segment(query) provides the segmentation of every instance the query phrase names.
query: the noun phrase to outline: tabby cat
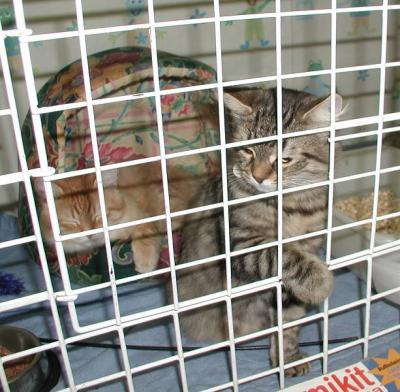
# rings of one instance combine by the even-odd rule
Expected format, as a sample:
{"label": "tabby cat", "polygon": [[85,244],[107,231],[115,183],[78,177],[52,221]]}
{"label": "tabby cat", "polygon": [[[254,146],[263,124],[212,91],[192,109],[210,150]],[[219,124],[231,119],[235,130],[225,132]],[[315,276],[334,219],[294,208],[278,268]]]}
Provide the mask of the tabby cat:
{"label": "tabby cat", "polygon": [[[164,214],[164,201],[160,163],[156,162],[111,170],[102,171],[102,175],[108,222],[111,225],[145,218],[153,216]],[[102,222],[95,174],[90,174],[65,179],[53,182],[53,189],[55,196],[55,202],[61,234],[76,233],[102,227]],[[121,241],[130,240],[135,264],[135,269],[142,273],[154,270],[157,266],[159,259],[162,237],[166,231],[164,220],[115,230],[109,232],[111,241]],[[194,177],[178,167],[168,167],[171,212],[188,208],[188,204],[205,181],[202,176]],[[88,253],[97,248],[104,246],[104,235],[100,233],[95,235],[82,237],[63,242],[65,253]],[[54,241],[51,228],[49,214],[44,193],[43,181],[38,179],[35,183],[35,188],[41,200],[40,219],[45,241],[50,244]],[[182,218],[173,219],[173,230],[179,229],[182,225]]]}
{"label": "tabby cat", "polygon": [[[283,246],[283,295],[284,323],[303,317],[307,304],[319,304],[330,295],[333,284],[333,277],[326,264],[316,255],[322,243],[321,236],[290,243]],[[230,142],[254,139],[277,134],[276,88],[225,92],[224,97],[228,138]],[[277,148],[274,142],[250,145],[228,150],[228,188],[229,200],[277,190]],[[329,156],[328,133],[318,134],[283,139],[283,184],[285,188],[327,180]],[[231,252],[277,240],[277,197],[270,197],[229,207],[230,245]],[[327,190],[324,186],[309,190],[285,194],[283,198],[283,238],[296,236],[325,228],[327,208]],[[179,264],[225,253],[223,213],[220,209],[198,213],[183,226],[182,245]],[[294,132],[328,125],[330,121],[330,98],[320,99],[306,93],[282,89],[283,133]],[[232,300],[233,314],[233,324],[235,336],[241,336],[276,325],[276,295],[272,289]],[[225,260],[215,262],[177,271],[178,298],[182,301],[226,290]],[[181,326],[184,332],[194,339],[201,340],[226,339],[228,330],[225,306],[219,304],[180,313]],[[277,275],[277,247],[271,247],[231,258],[232,288]],[[285,363],[300,360],[303,356],[298,347],[298,327],[283,330]],[[203,188],[197,200],[197,206],[222,202],[222,184],[220,177]],[[277,335],[271,338],[270,356],[273,367],[278,365]],[[290,368],[285,372],[289,376],[302,375],[310,369],[307,363]],[[342,113],[342,98],[336,94],[336,117]],[[171,301],[171,287],[167,286],[167,291]]]}

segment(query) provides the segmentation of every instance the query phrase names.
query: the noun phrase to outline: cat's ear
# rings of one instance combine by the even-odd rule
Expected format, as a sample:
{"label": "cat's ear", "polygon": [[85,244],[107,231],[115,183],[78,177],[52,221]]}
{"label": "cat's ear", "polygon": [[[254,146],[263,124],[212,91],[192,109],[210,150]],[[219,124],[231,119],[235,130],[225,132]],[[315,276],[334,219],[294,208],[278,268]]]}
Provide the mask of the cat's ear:
{"label": "cat's ear", "polygon": [[118,181],[118,169],[110,169],[112,170],[108,170],[102,171],[102,176],[103,186],[106,187],[112,187],[117,185]]}
{"label": "cat's ear", "polygon": [[234,92],[224,93],[224,104],[226,108],[228,108],[231,114],[238,116],[243,116],[250,115],[253,111],[250,105],[251,102],[250,97],[250,91],[242,91],[240,92]]}
{"label": "cat's ear", "polygon": [[[303,115],[303,119],[306,119],[314,123],[330,123],[331,113],[331,96],[329,96],[322,100],[318,100],[314,103],[312,107],[308,109],[306,113]],[[337,120],[340,116],[344,114],[345,109],[343,106],[343,99],[339,94],[335,94],[335,117]]]}

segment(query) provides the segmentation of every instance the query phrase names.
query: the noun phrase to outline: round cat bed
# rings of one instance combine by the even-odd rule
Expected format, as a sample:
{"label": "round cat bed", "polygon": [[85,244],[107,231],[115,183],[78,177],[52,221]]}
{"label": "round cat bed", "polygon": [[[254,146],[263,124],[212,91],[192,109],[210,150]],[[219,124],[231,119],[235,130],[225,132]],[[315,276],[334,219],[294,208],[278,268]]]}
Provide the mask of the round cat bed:
{"label": "round cat bed", "polygon": [[[155,101],[152,96],[138,99],[94,106],[97,137],[101,164],[105,165],[152,156],[159,155],[159,145]],[[88,57],[93,99],[149,92],[153,91],[153,74],[150,50],[146,48],[128,47],[104,51]],[[201,114],[197,102],[208,103],[212,101],[212,91],[206,90],[192,93],[184,93],[161,96],[166,154],[218,144],[218,130],[216,124]],[[42,115],[42,123],[49,165],[55,168],[57,173],[94,167],[87,108],[80,108]],[[158,57],[159,67],[160,88],[164,90],[215,82],[215,72],[211,67],[194,60],[160,52]],[[41,89],[38,94],[39,107],[83,101],[85,97],[84,84],[80,60],[76,61],[63,69],[51,78]],[[109,280],[108,276],[105,249],[101,248],[90,254],[70,254],[66,256],[71,281],[83,285],[97,284]],[[218,160],[216,154],[197,154],[189,157],[170,160],[172,165],[177,165],[193,175],[214,175],[218,169]],[[129,242],[111,244],[116,277],[121,278],[135,274],[133,258]],[[23,125],[24,146],[29,168],[39,167],[30,114],[28,114]],[[27,235],[33,233],[23,187],[20,188],[19,221],[22,234]],[[46,245],[47,258],[51,272],[58,273],[59,267],[53,246]],[[165,243],[160,255],[159,268],[169,264],[168,250]],[[36,197],[37,209],[48,208],[41,204],[40,198]],[[31,246],[31,251],[37,261],[36,247]]]}

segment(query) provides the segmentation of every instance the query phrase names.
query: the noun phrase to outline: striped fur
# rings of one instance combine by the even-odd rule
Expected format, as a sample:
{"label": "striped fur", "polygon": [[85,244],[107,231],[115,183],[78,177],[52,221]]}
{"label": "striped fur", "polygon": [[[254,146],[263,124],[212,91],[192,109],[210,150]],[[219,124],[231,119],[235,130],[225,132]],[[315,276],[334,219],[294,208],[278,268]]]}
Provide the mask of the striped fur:
{"label": "striped fur", "polygon": [[[323,242],[323,238],[313,238],[283,246],[283,294],[284,318],[287,322],[304,316],[306,304],[320,304],[331,292],[333,278],[326,265],[316,254]],[[276,104],[276,91],[260,89],[226,93],[224,97],[227,115],[228,136],[230,141],[240,141],[275,135],[277,131]],[[230,151],[228,155],[228,190],[230,200],[276,190],[277,174],[276,161],[276,142],[253,145]],[[285,139],[283,143],[283,184],[285,188],[317,182],[327,178],[329,155],[327,134],[307,136]],[[229,207],[230,243],[232,251],[267,243],[277,240],[277,200],[275,196],[265,199]],[[283,237],[287,238],[323,229],[326,221],[327,188],[321,187],[308,191],[289,193],[283,197]],[[180,263],[225,253],[224,228],[222,209],[199,213],[189,219],[184,227]],[[329,119],[329,99],[320,100],[306,93],[283,89],[283,133],[292,132],[328,125],[320,119]],[[240,336],[276,325],[275,303],[277,294],[272,289],[233,301],[233,319],[235,335]],[[225,260],[177,271],[178,296],[182,301],[225,290],[227,286]],[[226,305],[224,303],[179,314],[183,331],[196,340],[227,339]],[[231,258],[232,288],[277,275],[277,249],[273,247]],[[286,362],[294,361],[303,357],[298,348],[298,328],[292,328],[284,331],[284,349]],[[221,178],[206,185],[197,200],[197,205],[213,204],[222,200]],[[288,370],[287,375],[300,375],[310,370],[307,363]],[[278,363],[277,348],[275,336],[272,340],[271,361],[275,367]],[[168,291],[171,297],[171,287]]]}

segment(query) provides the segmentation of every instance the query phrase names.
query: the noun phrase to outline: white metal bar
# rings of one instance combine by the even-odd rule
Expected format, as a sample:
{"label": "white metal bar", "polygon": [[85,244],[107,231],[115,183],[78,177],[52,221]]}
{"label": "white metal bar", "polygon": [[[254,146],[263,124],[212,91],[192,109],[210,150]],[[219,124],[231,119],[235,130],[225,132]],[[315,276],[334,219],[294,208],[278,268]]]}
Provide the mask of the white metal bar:
{"label": "white metal bar", "polygon": [[271,369],[249,376],[245,377],[240,379],[239,382],[240,385],[254,381],[258,380],[258,379],[267,377],[271,375],[279,372],[279,368],[277,367],[278,368]]}
{"label": "white metal bar", "polygon": [[381,131],[384,133],[389,133],[396,132],[400,130],[400,126],[394,126],[396,127],[385,128]]}
{"label": "white metal bar", "polygon": [[216,350],[229,347],[229,341],[227,340],[228,341],[219,342],[193,350],[190,351],[185,353],[185,358],[189,358],[212,352]]}
{"label": "white metal bar", "polygon": [[[108,231],[116,230],[145,223],[158,221],[164,219],[167,215],[160,215],[156,216],[109,226]],[[104,231],[104,228],[98,228],[82,232],[63,235],[55,235],[56,241],[64,241],[73,239],[85,235],[91,235],[100,233]],[[213,209],[223,206],[223,203],[218,203],[216,204],[208,205],[175,212],[170,214],[171,217],[175,217]],[[232,205],[241,204],[250,201],[271,197],[278,195],[279,191],[256,195],[228,201],[227,204]],[[284,189],[280,193],[285,194],[296,192],[303,190],[316,188],[322,186],[328,185],[330,181],[323,181],[321,182]],[[351,181],[356,179],[375,176],[376,172],[373,171],[333,179],[333,184]],[[396,171],[400,171],[400,166],[396,166],[389,168],[381,169],[379,173],[387,173]],[[47,177],[45,179],[58,180],[60,177],[65,178],[73,177],[69,174],[67,175],[55,175]],[[382,220],[398,216],[397,213],[391,213],[377,218],[377,220]],[[343,228],[351,227],[353,225],[357,225],[357,223],[353,223],[355,224],[343,225]],[[307,238],[308,234],[296,237],[298,239]],[[369,220],[364,220],[361,222],[369,223]],[[91,173],[94,169],[88,169]],[[334,228],[333,230],[338,230],[338,228]],[[240,251],[241,252],[245,251],[245,249]]]}
{"label": "white metal bar", "polygon": [[389,253],[397,252],[400,248],[399,246],[400,242],[399,239],[388,244],[384,244],[384,245],[388,245],[390,246],[376,247],[375,248],[373,255],[375,257],[377,257],[385,255]]}
{"label": "white metal bar", "polygon": [[12,173],[8,174],[0,175],[0,186],[2,186],[12,184],[23,181],[23,174],[20,172],[15,172],[17,173]]}
{"label": "white metal bar", "polygon": [[[283,344],[284,346],[283,335],[283,317],[282,294],[282,285],[280,284],[276,287],[277,291],[277,307],[276,311],[277,315],[277,324],[278,330],[277,334],[278,336],[278,340],[279,370],[279,378],[280,388],[283,389],[284,387],[284,371],[285,367],[284,356],[284,349]],[[271,347],[272,349],[272,344]]]}
{"label": "white metal bar", "polygon": [[[385,243],[381,245],[375,246],[373,251],[373,255],[376,256],[385,254],[390,252],[396,251],[400,249],[399,244],[400,246],[400,240],[396,240],[389,243]],[[389,252],[384,252],[387,251]]]}
{"label": "white metal bar", "polygon": [[117,328],[121,353],[121,357],[122,367],[123,367],[127,384],[128,390],[134,391],[133,382],[131,375],[130,363],[129,360],[124,331],[122,325],[119,325]]}
{"label": "white metal bar", "polygon": [[225,259],[225,254],[221,254],[219,255],[213,256],[197,260],[190,262],[185,263],[177,265],[175,268],[177,270],[187,269],[196,266],[203,264],[215,262],[216,261]]}
{"label": "white metal bar", "polygon": [[8,116],[11,115],[11,110],[9,109],[1,109],[0,112],[0,117],[4,116]]}
{"label": "white metal bar", "polygon": [[[172,222],[171,217],[168,181],[166,154],[164,138],[164,132],[161,101],[158,59],[154,7],[153,0],[148,0],[148,13],[150,29],[151,51],[153,74],[154,91],[156,94],[155,98],[159,144],[161,160],[162,177],[164,197],[164,204],[166,217],[167,233],[168,248],[170,264],[171,268],[170,273],[173,295],[173,303],[176,310],[179,310],[179,304],[177,288],[176,274],[174,269],[175,265],[175,261],[173,237]],[[180,375],[182,382],[182,387],[184,392],[188,390],[183,352],[181,349],[178,353],[180,369]],[[182,345],[179,326],[175,334],[180,346]],[[178,323],[178,313],[174,317],[174,323]]]}
{"label": "white metal bar", "polygon": [[398,171],[400,170],[400,165],[396,165],[398,166],[394,166],[387,168],[378,170],[380,174],[384,174],[393,172]]}
{"label": "white metal bar", "polygon": [[[232,296],[232,275],[231,260],[230,237],[230,224],[228,202],[227,158],[226,155],[226,130],[224,104],[223,93],[224,95],[223,80],[223,74],[221,36],[221,19],[219,4],[219,0],[213,0],[213,7],[214,11],[215,47],[216,54],[218,103],[219,119],[220,151],[222,191],[224,230],[225,256],[226,274],[226,283],[228,296]],[[230,347],[230,359],[232,376],[233,390],[236,392],[238,391],[238,379],[234,338],[232,310],[232,302],[227,300],[226,304],[227,308],[227,315],[229,331]]]}
{"label": "white metal bar", "polygon": [[32,355],[39,353],[59,347],[59,343],[58,341],[46,344],[42,344],[38,346],[28,349],[14,353],[7,355],[2,357],[2,361],[5,363],[19,359],[27,356]]}
{"label": "white metal bar", "polygon": [[97,386],[117,380],[124,377],[125,376],[125,372],[124,371],[120,371],[106,376],[100,377],[96,379],[79,384],[76,387],[78,391],[81,390],[88,390],[92,389],[92,390]]}
{"label": "white metal bar", "polygon": [[349,303],[329,310],[328,314],[331,315],[333,315],[344,312],[348,310],[356,308],[366,304],[367,300],[365,298],[363,299],[357,300]]}
{"label": "white metal bar", "polygon": [[382,148],[382,139],[383,121],[385,98],[385,78],[386,70],[385,66],[386,60],[387,38],[387,34],[388,12],[387,8],[388,4],[388,0],[383,0],[382,21],[381,54],[380,82],[379,97],[379,109],[378,113],[380,118],[378,122],[377,152],[376,157],[376,165],[375,178],[374,191],[373,206],[371,230],[370,247],[372,252],[375,246],[376,224],[376,220],[378,213],[379,186],[380,182],[380,172]]}
{"label": "white metal bar", "polygon": [[177,357],[179,356],[175,355],[165,359],[159,360],[133,368],[131,371],[133,375],[136,374],[141,373],[147,370],[149,370],[163,366],[173,363],[177,361]]}
{"label": "white metal bar", "polygon": [[393,62],[389,62],[385,64],[387,68],[393,67],[397,67],[400,66],[400,61],[397,61]]}
{"label": "white metal bar", "polygon": [[69,110],[76,110],[84,108],[88,107],[87,106],[87,102],[85,101],[77,101],[79,102],[74,102],[63,104],[59,104],[51,106],[46,106],[38,107],[31,113],[36,114],[40,114],[40,115],[52,113],[61,112]]}
{"label": "white metal bar", "polygon": [[[102,176],[100,168],[101,164],[99,154],[97,142],[97,137],[91,89],[90,74],[86,44],[82,0],[75,0],[75,5],[77,20],[77,26],[84,83],[84,87],[86,98],[90,132],[94,163],[98,188],[98,194],[104,234],[107,263],[112,295],[112,300],[115,318],[115,321],[118,327],[118,332],[121,350],[122,366],[124,368],[127,387],[130,392],[134,391],[133,383],[130,371],[129,362],[124,334],[121,325],[121,318],[119,306],[117,287],[115,281],[116,280],[114,270],[109,232],[107,227],[108,223]],[[75,329],[79,331],[79,322],[77,316],[74,302],[68,302],[72,322]]]}
{"label": "white metal bar", "polygon": [[184,376],[182,378],[181,376],[182,388],[184,391],[188,391],[186,372],[184,358],[184,353],[183,349],[181,333],[180,331],[179,318],[177,312],[174,312],[173,317],[173,319],[175,334],[177,349],[177,353],[180,370],[180,374]]}
{"label": "white metal bar", "polygon": [[[92,104],[95,106],[110,104],[112,104],[129,101],[138,100],[146,98],[155,97],[157,93],[153,92],[143,92],[141,93],[131,94],[118,96],[114,96],[103,98],[97,98],[92,100]],[[35,112],[35,114],[44,114],[63,111],[67,110],[85,108],[87,105],[87,101],[84,100],[82,101],[64,104],[60,104],[51,106],[45,106],[38,108]],[[160,90],[160,96],[174,95],[186,92],[190,92],[206,90],[216,88],[217,84],[215,83],[209,83],[204,85],[188,86],[184,87],[165,90]]]}
{"label": "white metal bar", "polygon": [[278,327],[276,326],[277,327],[272,327],[259,331],[252,333],[236,338],[235,339],[235,343],[236,345],[245,342],[254,340],[254,339],[270,335],[273,333],[277,333],[278,331]]}
{"label": "white metal bar", "polygon": [[10,389],[8,383],[7,378],[4,367],[2,357],[0,357],[0,380],[2,388],[4,392],[10,392]]}
{"label": "white metal bar", "polygon": [[367,261],[366,292],[366,301],[365,314],[364,337],[364,359],[368,357],[369,345],[370,324],[371,304],[372,279],[372,257],[368,257]]}
{"label": "white metal bar", "polygon": [[[226,292],[221,292],[216,295],[203,297],[201,300],[183,302],[180,309],[191,310],[204,306],[204,304],[211,304],[223,301],[226,301]],[[265,282],[255,282],[259,284],[245,285],[248,286],[233,294],[233,297],[238,297],[266,289],[267,288],[275,287],[276,288],[280,287],[279,282],[268,284],[270,283],[261,284]],[[169,315],[173,315],[173,307],[164,307],[171,309],[158,314],[153,311],[147,312],[147,316],[139,318],[130,322],[123,322],[125,328],[126,327],[153,320],[156,318],[165,317]],[[283,324],[282,329],[289,328],[297,325],[301,325],[315,320],[319,318],[323,317],[323,313],[318,313],[320,314],[310,316],[291,322]],[[365,299],[329,310],[329,315],[337,314],[342,311],[357,307],[366,303]],[[335,269],[342,268],[347,265],[353,264],[357,261],[348,261],[348,262],[330,267],[330,268]],[[273,328],[262,332],[260,336],[274,331]],[[236,343],[245,341],[246,339],[241,337],[234,341]],[[99,333],[95,331],[92,336],[96,336]],[[248,338],[251,339],[255,337],[249,334]],[[229,345],[229,341],[226,341],[224,346]],[[361,261],[365,261],[365,258],[360,260]],[[209,301],[212,296],[214,299]],[[89,334],[84,337],[90,336]]]}
{"label": "white metal bar", "polygon": [[25,244],[31,242],[36,241],[36,237],[33,235],[29,236],[28,236],[12,240],[11,240],[0,242],[0,249],[2,249],[18,245]]}
{"label": "white metal bar", "polygon": [[[19,163],[23,176],[24,186],[27,198],[29,211],[34,234],[37,240],[37,249],[43,273],[44,281],[49,298],[50,311],[54,321],[54,326],[56,335],[61,344],[64,342],[64,338],[58,313],[57,305],[53,296],[54,294],[46,257],[42,240],[35,202],[31,185],[28,167],[25,156],[17,108],[7,56],[4,40],[0,38],[0,58],[9,106],[11,111],[11,117],[13,128]],[[21,55],[29,100],[30,108],[35,107],[36,97],[32,94],[35,90],[32,67],[30,61],[28,48],[20,42]],[[60,351],[63,361],[67,381],[72,391],[76,390],[66,347],[61,345]],[[24,11],[21,0],[14,0],[13,3],[16,16],[17,29],[24,33],[26,29]],[[47,167],[46,159],[41,159],[41,168]],[[44,146],[43,140],[39,141],[37,147],[40,148]],[[4,373],[3,369],[0,365],[2,382]],[[3,385],[4,390],[8,391],[8,385]],[[0,34],[2,31],[2,27],[0,23]]]}
{"label": "white metal bar", "polygon": [[320,353],[312,355],[299,360],[291,362],[290,363],[285,365],[285,370],[302,364],[314,361],[318,359],[323,358],[323,353]]}
{"label": "white metal bar", "polygon": [[[276,131],[277,137],[277,147],[278,177],[277,188],[278,192],[277,199],[277,233],[278,245],[277,243],[278,269],[277,276],[279,280],[282,280],[283,262],[283,246],[282,242],[283,236],[283,166],[282,159],[283,141],[282,137],[283,133],[282,94],[282,37],[281,20],[282,14],[280,1],[275,1],[275,26],[276,48],[276,113],[277,127]],[[279,382],[281,390],[285,387],[284,362],[283,331],[282,327],[283,323],[282,286],[277,287],[277,303],[276,316],[278,328],[278,337],[277,342],[279,366]],[[269,317],[273,320],[275,318]]]}
{"label": "white metal bar", "polygon": [[[176,20],[160,22],[124,25],[100,28],[88,29],[83,33],[86,35],[95,35],[113,32],[127,32],[140,29],[147,30],[151,25],[155,28],[160,28],[211,23],[215,23],[217,16],[214,17]],[[26,42],[46,41],[46,40],[78,37],[78,31],[67,31],[48,34],[25,35],[22,39]],[[268,13],[260,13],[240,15],[222,16],[218,17],[218,22],[238,21],[258,19],[274,18],[279,14],[276,12],[270,12]],[[323,15],[329,15],[333,13],[332,9],[328,8],[326,9],[321,9],[279,12],[281,17],[291,17]],[[367,6],[363,7],[339,8],[335,10],[335,13],[341,13],[373,11],[380,11],[385,10],[384,6]],[[6,36],[20,36],[21,30],[5,30]],[[396,10],[400,9],[400,5],[389,5],[386,9],[391,10]]]}
{"label": "white metal bar", "polygon": [[[330,75],[334,72],[339,73],[345,73],[363,70],[381,69],[381,63],[364,66],[354,66],[331,69],[333,68],[316,71],[308,71],[286,74],[281,75],[282,80],[311,77],[316,76]],[[101,105],[113,103],[122,102],[156,96],[156,92],[146,92],[142,93],[113,97],[99,98],[91,100],[93,105]],[[87,107],[87,101],[83,101],[37,108],[31,113],[40,114],[51,113],[71,109],[77,109]],[[205,90],[216,89],[218,85],[217,83],[208,83],[203,85],[193,86],[188,86],[174,89],[162,90],[158,93],[161,95],[172,95],[185,92],[189,92]],[[229,87],[276,81],[277,76],[266,76],[260,77],[221,82],[223,87]],[[386,64],[387,67],[396,67],[400,65],[400,61]],[[349,121],[361,121],[369,117],[365,117],[360,119],[348,120]],[[369,118],[379,118],[377,116]],[[392,113],[386,116],[393,115]]]}
{"label": "white metal bar", "polygon": [[366,257],[370,255],[370,251],[368,248],[367,250],[363,250],[352,254],[340,257],[330,261],[329,265],[332,266],[338,265],[342,265],[343,263],[351,261],[352,262],[355,260],[362,260]]}
{"label": "white metal bar", "polygon": [[[102,220],[103,224],[103,229],[105,240],[108,270],[110,278],[110,288],[111,286],[116,323],[119,324],[120,320],[120,316],[118,302],[118,298],[115,281],[108,230],[107,229],[107,219],[101,173],[100,168],[100,163],[94,117],[94,111],[92,103],[89,70],[85,38],[83,34],[84,28],[82,5],[80,1],[76,1],[75,6],[77,14],[78,34],[79,40],[85,91],[89,121],[90,133],[93,151],[96,177],[98,185],[98,190]],[[81,332],[90,328],[84,328],[80,327],[75,308],[74,302],[70,301],[68,304],[73,325],[76,330]],[[128,369],[125,369],[130,390],[134,390],[129,376],[128,379]],[[58,232],[55,233],[56,243],[57,245]]]}
{"label": "white metal bar", "polygon": [[351,265],[363,262],[367,262],[369,256],[367,255],[360,255],[362,256],[354,257],[351,259],[347,259],[341,262],[336,262],[336,263],[329,266],[329,269],[333,271],[337,269],[338,269],[350,266]]}
{"label": "white metal bar", "polygon": [[218,386],[203,390],[202,392],[212,392],[223,391],[229,389],[234,386],[233,382],[229,382],[222,384],[218,385]]}
{"label": "white metal bar", "polygon": [[[166,268],[164,269],[155,271],[118,280],[117,285],[125,284],[148,277],[153,277],[162,274],[170,269]],[[212,257],[201,259],[188,263],[177,265],[174,269],[184,269],[222,259],[226,256],[223,254]],[[282,240],[283,244],[297,241],[300,239],[310,238],[328,233],[327,228],[319,231],[300,236],[286,238]],[[365,219],[367,220],[358,221],[334,227],[331,230],[335,232],[354,227],[362,226],[371,223],[373,219]],[[248,253],[257,250],[263,249],[277,245],[277,242],[272,242],[233,252],[231,254],[235,256]],[[72,291],[73,294],[81,294],[85,292],[93,291],[95,289],[109,287],[109,283],[102,283],[104,284],[88,287],[87,287]],[[349,255],[344,258],[335,260],[334,264],[341,262],[346,259],[352,259],[357,255]],[[377,220],[382,220],[389,217],[385,215],[377,218]],[[396,216],[400,216],[400,213],[396,213],[392,214],[387,214],[391,217]],[[365,251],[360,254],[361,255],[369,253]],[[391,244],[385,244],[386,247]]]}
{"label": "white metal bar", "polygon": [[288,329],[296,326],[300,326],[300,325],[309,323],[313,321],[319,320],[323,318],[324,314],[325,313],[321,312],[310,316],[306,316],[300,319],[296,320],[283,324],[283,329]]}
{"label": "white metal bar", "polygon": [[[50,174],[54,169],[48,166],[46,149],[42,129],[41,117],[34,113],[38,106],[38,102],[36,93],[36,89],[33,72],[33,67],[28,44],[24,42],[20,41],[20,49],[28,98],[31,113],[33,130],[40,167],[43,176]],[[51,184],[44,178],[44,185],[45,195],[50,214],[50,220],[53,233],[60,233],[56,216],[56,211]],[[64,253],[60,243],[56,243],[55,246],[60,267],[60,271],[63,284],[67,292],[71,291]],[[18,28],[23,30],[25,26],[24,14],[22,0],[15,0],[14,5]],[[25,188],[28,194],[28,201],[30,197],[28,192],[32,192],[29,184],[29,191],[26,184]],[[34,206],[34,200],[32,194],[32,205]],[[73,383],[72,376],[68,381]],[[21,151],[23,151],[23,144],[21,144]],[[40,231],[39,224],[37,229]],[[43,256],[45,254],[43,249]]]}
{"label": "white metal bar", "polygon": [[[222,254],[211,257],[200,259],[187,263],[182,264],[175,266],[176,270],[184,269],[199,265],[208,263],[223,259],[226,255]],[[153,271],[148,273],[120,279],[115,283],[118,285],[126,284],[137,280],[160,275],[169,270],[167,267],[165,269]],[[310,238],[322,235],[327,233],[328,229],[323,229],[318,231],[309,233],[302,235],[283,239],[281,243],[285,244],[297,241],[306,238]],[[276,240],[273,242],[267,243],[244,249],[232,252],[231,255],[236,256],[278,245]],[[365,219],[367,220],[358,221],[334,227],[331,228],[332,232],[335,232],[350,228],[361,226],[372,223],[372,219]],[[80,294],[102,288],[109,287],[109,283],[102,283],[101,285],[91,286],[78,289],[72,291],[73,294]],[[333,264],[341,263],[346,259],[353,260],[356,255],[353,254],[340,259],[336,259]],[[384,216],[378,217],[377,220],[382,220],[388,218],[385,214]],[[400,212],[393,214],[388,214],[391,216],[400,216]],[[361,252],[361,256],[370,252],[368,251]],[[384,244],[387,246],[391,244]]]}
{"label": "white metal bar", "polygon": [[400,286],[393,288],[373,295],[372,297],[371,295],[371,301],[376,301],[380,299],[391,295],[399,292],[400,290]]}
{"label": "white metal bar", "polygon": [[361,338],[356,340],[328,350],[328,354],[331,355],[348,349],[361,344],[364,343],[364,338]]}
{"label": "white metal bar", "polygon": [[0,303],[0,313],[12,310],[15,310],[21,307],[27,306],[44,302],[50,299],[50,295],[47,291],[30,295],[15,299],[6,301]]}
{"label": "white metal bar", "polygon": [[339,136],[335,136],[335,141],[338,142],[348,140],[356,139],[365,137],[374,136],[378,134],[378,131],[376,130],[372,131],[368,131],[351,134]]}
{"label": "white metal bar", "polygon": [[400,324],[393,326],[382,331],[376,332],[378,333],[370,334],[369,339],[372,340],[383,336],[397,331],[400,330]]}
{"label": "white metal bar", "polygon": [[[336,29],[337,25],[336,14],[337,5],[335,0],[331,0],[331,7],[332,11],[331,18],[331,69],[333,70],[330,76],[331,81],[330,112],[330,125],[329,148],[329,171],[328,175],[329,181],[328,193],[327,226],[326,249],[326,263],[330,263],[331,255],[332,232],[333,216],[333,205],[334,183],[335,172],[334,168],[335,164],[335,133],[336,111]],[[328,355],[329,323],[328,311],[329,309],[329,300],[327,297],[324,302],[323,333],[323,360],[322,365],[324,374],[328,373]]]}

